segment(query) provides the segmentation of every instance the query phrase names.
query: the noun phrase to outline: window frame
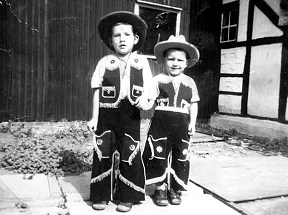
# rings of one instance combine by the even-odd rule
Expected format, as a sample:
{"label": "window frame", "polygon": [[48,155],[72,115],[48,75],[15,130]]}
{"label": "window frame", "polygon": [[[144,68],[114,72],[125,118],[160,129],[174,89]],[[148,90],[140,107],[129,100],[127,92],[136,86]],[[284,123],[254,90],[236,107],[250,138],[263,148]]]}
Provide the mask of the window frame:
{"label": "window frame", "polygon": [[[175,7],[161,4],[149,2],[141,0],[136,0],[134,9],[134,13],[138,15],[139,15],[140,7],[145,8],[153,9],[158,10],[165,12],[169,12],[176,13],[176,23],[175,35],[173,36],[178,36],[180,35],[180,31],[181,13],[183,10],[182,8]],[[157,58],[153,55],[141,54],[143,55],[150,59],[155,59]]]}
{"label": "window frame", "polygon": [[[229,3],[225,4],[222,6],[221,17],[220,36],[220,41],[218,41],[222,44],[233,43],[237,42],[238,38],[239,19],[239,2],[237,1],[236,1]],[[230,22],[231,18],[231,14],[232,12],[236,12],[237,14],[237,23],[231,25]],[[228,29],[228,40],[222,41],[222,36],[223,29]],[[223,26],[224,14],[226,14],[229,13],[229,22],[227,26]],[[230,29],[234,28],[234,27],[236,28],[235,33],[235,37],[232,41],[229,37],[230,35]]]}

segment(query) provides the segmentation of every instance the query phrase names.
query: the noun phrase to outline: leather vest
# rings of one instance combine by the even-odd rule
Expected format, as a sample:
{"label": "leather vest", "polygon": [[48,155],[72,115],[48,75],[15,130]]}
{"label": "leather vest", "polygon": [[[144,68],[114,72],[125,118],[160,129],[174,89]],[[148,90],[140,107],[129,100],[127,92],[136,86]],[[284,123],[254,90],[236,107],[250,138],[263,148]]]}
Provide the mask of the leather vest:
{"label": "leather vest", "polygon": [[[175,112],[183,112],[188,113],[188,108],[190,107],[190,103],[192,96],[192,91],[190,87],[186,86],[182,83],[180,83],[178,91],[176,93],[172,82],[167,82],[169,83],[158,83],[159,89],[159,94],[156,100],[156,105],[157,105],[156,109],[161,110],[161,107],[170,107],[175,108]],[[168,109],[172,111],[174,110],[172,109]],[[165,108],[162,110],[166,110]]]}
{"label": "leather vest", "polygon": [[[99,96],[100,103],[100,107],[109,108],[117,108],[121,100],[124,99],[122,95],[120,95],[121,91],[121,83],[120,68],[118,63],[117,65],[117,60],[112,58],[109,65],[105,66],[105,71],[103,77],[102,87],[100,90],[100,98]],[[133,106],[137,97],[141,96],[143,92],[143,69],[137,57],[133,59],[131,64],[130,62],[130,81],[129,85],[130,90],[127,96],[129,101]]]}

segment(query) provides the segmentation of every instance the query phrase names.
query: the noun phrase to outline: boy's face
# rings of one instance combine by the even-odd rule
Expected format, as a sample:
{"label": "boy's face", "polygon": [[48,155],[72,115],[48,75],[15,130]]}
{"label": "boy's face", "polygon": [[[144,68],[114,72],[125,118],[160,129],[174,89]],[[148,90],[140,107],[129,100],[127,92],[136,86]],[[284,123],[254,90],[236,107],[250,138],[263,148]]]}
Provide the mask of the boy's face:
{"label": "boy's face", "polygon": [[171,49],[166,52],[166,55],[164,59],[164,64],[167,72],[172,76],[177,76],[181,74],[187,66],[187,61],[186,52],[181,50]]}
{"label": "boy's face", "polygon": [[131,25],[127,24],[121,24],[114,26],[112,29],[111,41],[115,51],[115,53],[116,51],[119,55],[124,56],[132,52],[134,45],[138,43],[139,39],[140,38],[136,35],[134,35],[133,30]]}

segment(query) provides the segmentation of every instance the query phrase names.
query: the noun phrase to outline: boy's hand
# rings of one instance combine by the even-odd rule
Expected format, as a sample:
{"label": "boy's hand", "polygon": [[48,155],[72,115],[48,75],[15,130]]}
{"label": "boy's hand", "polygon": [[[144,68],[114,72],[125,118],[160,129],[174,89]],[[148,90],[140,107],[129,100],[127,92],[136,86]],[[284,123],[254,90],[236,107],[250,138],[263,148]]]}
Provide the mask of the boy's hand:
{"label": "boy's hand", "polygon": [[153,105],[154,102],[152,100],[148,101],[149,100],[145,97],[141,96],[137,98],[135,102],[135,106],[140,109],[145,110],[151,109]]}
{"label": "boy's hand", "polygon": [[92,118],[87,124],[87,128],[88,126],[89,131],[94,132],[96,132],[98,123],[98,119],[94,119]]}
{"label": "boy's hand", "polygon": [[196,132],[195,125],[194,123],[190,123],[188,127],[188,132],[189,136],[194,136],[195,132]]}

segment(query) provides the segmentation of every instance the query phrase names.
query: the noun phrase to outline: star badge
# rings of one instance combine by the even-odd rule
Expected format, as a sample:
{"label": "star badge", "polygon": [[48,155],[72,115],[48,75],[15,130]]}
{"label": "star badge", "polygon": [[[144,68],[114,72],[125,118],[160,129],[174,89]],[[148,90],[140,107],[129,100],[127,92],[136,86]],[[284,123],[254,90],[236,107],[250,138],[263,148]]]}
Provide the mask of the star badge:
{"label": "star badge", "polygon": [[161,146],[157,146],[156,149],[157,152],[159,153],[163,152],[163,148]]}

